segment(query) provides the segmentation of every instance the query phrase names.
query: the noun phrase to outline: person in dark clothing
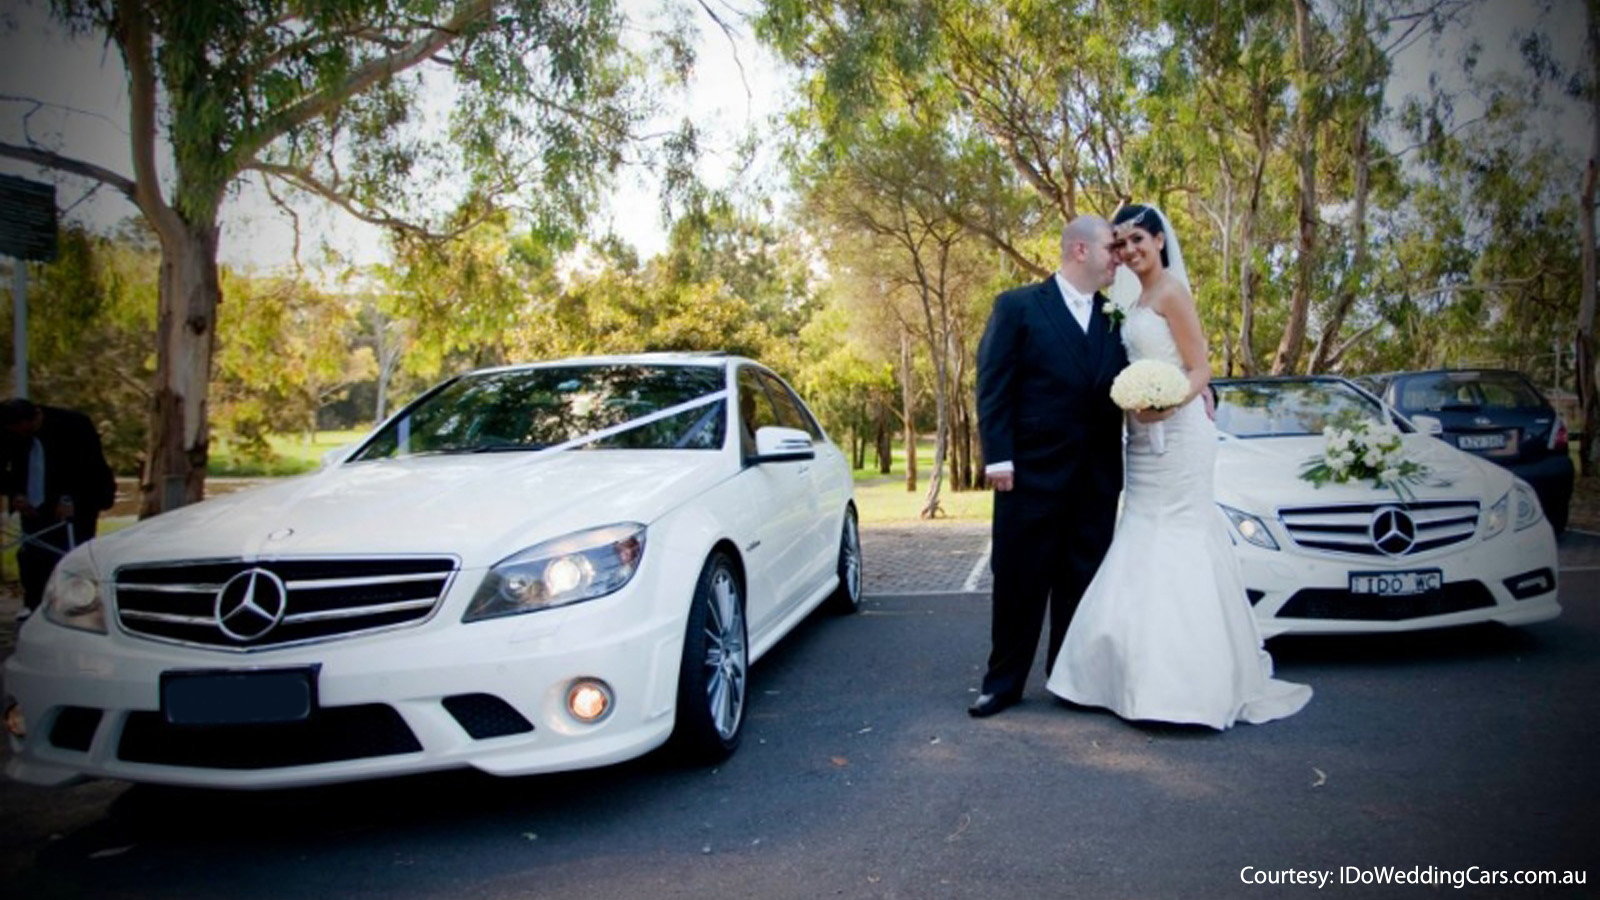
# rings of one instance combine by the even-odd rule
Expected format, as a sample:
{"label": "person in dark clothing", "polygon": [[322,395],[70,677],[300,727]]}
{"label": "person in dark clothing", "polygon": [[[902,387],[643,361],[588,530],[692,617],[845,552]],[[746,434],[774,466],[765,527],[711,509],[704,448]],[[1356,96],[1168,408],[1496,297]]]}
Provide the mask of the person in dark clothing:
{"label": "person in dark clothing", "polygon": [[1111,542],[1123,478],[1122,445],[1123,413],[1110,398],[1110,385],[1129,360],[1101,290],[1111,285],[1119,261],[1110,225],[1098,216],[1079,216],[1062,230],[1060,269],[1041,282],[1004,292],[997,298],[978,350],[977,405],[986,476],[995,489],[992,547],[991,651],[979,695],[968,712],[986,718],[1020,701],[1048,613],[1048,658],[1053,665],[1077,604]]}
{"label": "person in dark clothing", "polygon": [[81,412],[37,404],[20,397],[0,402],[0,438],[5,442],[0,458],[0,481],[12,511],[20,514],[23,539],[17,553],[24,598],[24,616],[38,608],[49,576],[65,552],[95,536],[99,512],[112,506],[116,492],[114,475],[105,458],[99,435],[91,420]]}

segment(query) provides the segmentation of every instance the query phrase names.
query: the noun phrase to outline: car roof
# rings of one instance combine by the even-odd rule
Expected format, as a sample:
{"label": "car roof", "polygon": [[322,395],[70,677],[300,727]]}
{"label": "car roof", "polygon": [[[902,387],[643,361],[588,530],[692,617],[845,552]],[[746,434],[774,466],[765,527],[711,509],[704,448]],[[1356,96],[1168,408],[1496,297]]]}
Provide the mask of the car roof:
{"label": "car roof", "polygon": [[1478,374],[1511,375],[1527,379],[1526,373],[1513,369],[1490,367],[1450,367],[1419,370],[1409,370],[1380,373],[1373,373],[1362,377],[1391,379],[1395,378],[1427,375],[1450,374]]}
{"label": "car roof", "polygon": [[1328,381],[1351,383],[1351,378],[1340,375],[1262,375],[1258,376],[1242,376],[1218,378],[1211,379],[1213,384],[1263,383],[1300,383]]}
{"label": "car roof", "polygon": [[724,368],[731,363],[756,362],[745,357],[730,355],[721,351],[700,351],[680,352],[674,351],[608,355],[579,356],[483,368],[469,371],[461,374],[479,374],[518,371],[566,366],[611,365],[670,365],[697,366],[709,368]]}

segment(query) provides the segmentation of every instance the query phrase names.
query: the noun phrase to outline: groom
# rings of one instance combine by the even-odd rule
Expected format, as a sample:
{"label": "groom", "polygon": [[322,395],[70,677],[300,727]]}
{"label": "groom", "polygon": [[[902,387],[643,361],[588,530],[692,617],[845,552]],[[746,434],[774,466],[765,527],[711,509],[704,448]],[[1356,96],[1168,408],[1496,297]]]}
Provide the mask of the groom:
{"label": "groom", "polygon": [[979,697],[968,710],[975,717],[991,716],[1019,701],[1037,649],[1045,614],[1049,610],[1049,664],[1053,664],[1077,604],[1111,542],[1122,481],[1122,413],[1109,397],[1110,384],[1128,361],[1099,291],[1110,285],[1118,263],[1111,227],[1098,216],[1079,216],[1062,230],[1060,269],[1040,283],[1004,292],[996,300],[978,351],[977,402],[986,473],[995,490],[992,541],[992,648]]}

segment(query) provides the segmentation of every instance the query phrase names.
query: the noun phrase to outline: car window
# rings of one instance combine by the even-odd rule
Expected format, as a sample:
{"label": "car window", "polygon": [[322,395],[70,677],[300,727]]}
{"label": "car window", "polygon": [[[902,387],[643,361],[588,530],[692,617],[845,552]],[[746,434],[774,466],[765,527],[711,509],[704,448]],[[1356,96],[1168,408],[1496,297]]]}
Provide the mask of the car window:
{"label": "car window", "polygon": [[1541,396],[1521,376],[1506,372],[1441,372],[1414,376],[1404,380],[1398,404],[1401,409],[1410,412],[1435,412],[1453,410],[1511,409],[1544,406]]}
{"label": "car window", "polygon": [[[615,364],[591,364],[527,368],[476,373],[456,379],[428,394],[384,427],[353,458],[357,460],[440,453],[472,453],[538,450],[631,422],[714,393],[723,387],[723,369],[707,366]],[[720,398],[583,446],[596,449],[716,449],[722,446],[726,430],[726,406]]]}
{"label": "car window", "polygon": [[1507,375],[1499,375],[1492,377],[1486,377],[1478,383],[1482,406],[1489,408],[1499,408],[1508,409],[1537,407],[1545,405],[1539,394],[1521,378]]}
{"label": "car window", "polygon": [[762,427],[781,424],[778,415],[763,383],[759,370],[749,366],[738,369],[737,388],[741,427],[740,434],[742,452],[747,456],[756,453],[755,431]]}
{"label": "car window", "polygon": [[772,374],[763,372],[761,376],[775,407],[779,424],[785,427],[793,428],[807,432],[815,440],[821,440],[823,436],[820,427],[810,415],[801,402],[783,382]]}
{"label": "car window", "polygon": [[1336,381],[1216,382],[1217,399],[1216,424],[1219,430],[1243,438],[1319,435],[1327,426],[1346,427],[1360,418],[1382,423],[1385,418],[1381,407],[1349,385]]}

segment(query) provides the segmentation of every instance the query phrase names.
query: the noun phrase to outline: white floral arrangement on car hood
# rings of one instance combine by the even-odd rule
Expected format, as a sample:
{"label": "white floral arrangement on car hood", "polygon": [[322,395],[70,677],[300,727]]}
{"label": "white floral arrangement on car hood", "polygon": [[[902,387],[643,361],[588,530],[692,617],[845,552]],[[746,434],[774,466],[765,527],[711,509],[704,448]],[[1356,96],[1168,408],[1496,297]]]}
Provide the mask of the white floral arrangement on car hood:
{"label": "white floral arrangement on car hood", "polygon": [[1322,455],[1307,460],[1300,477],[1318,487],[1330,482],[1342,484],[1354,481],[1370,481],[1376,488],[1393,490],[1404,502],[1413,499],[1411,487],[1429,475],[1429,467],[1407,456],[1401,432],[1393,426],[1362,418],[1344,426],[1329,425],[1323,429],[1325,444]]}

